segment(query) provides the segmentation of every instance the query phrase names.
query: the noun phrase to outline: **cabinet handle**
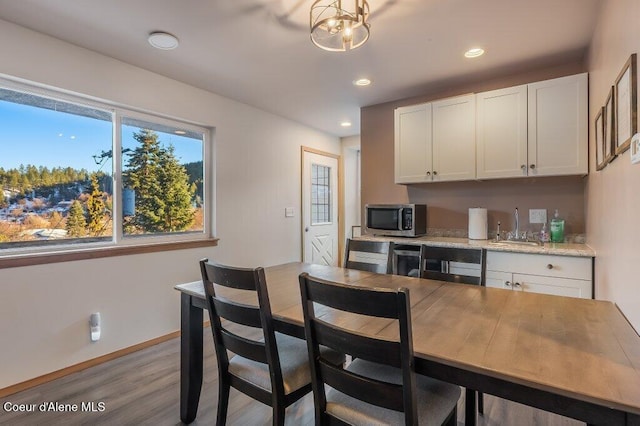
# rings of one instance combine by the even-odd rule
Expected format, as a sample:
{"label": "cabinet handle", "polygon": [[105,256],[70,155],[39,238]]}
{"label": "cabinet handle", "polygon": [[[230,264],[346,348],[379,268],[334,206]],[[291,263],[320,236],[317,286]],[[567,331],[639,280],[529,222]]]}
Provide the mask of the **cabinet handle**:
{"label": "cabinet handle", "polygon": [[437,171],[433,171],[433,175],[436,176],[437,175]]}
{"label": "cabinet handle", "polygon": [[535,167],[535,164],[531,164],[530,167],[532,170],[535,169],[536,165]]}
{"label": "cabinet handle", "polygon": [[506,286],[504,287],[511,287],[511,283],[510,281],[506,281],[504,285]]}
{"label": "cabinet handle", "polygon": [[522,164],[521,167],[522,170],[526,170],[526,165],[524,164]]}
{"label": "cabinet handle", "polygon": [[519,288],[521,285],[520,283],[516,282],[514,283],[514,287],[515,287]]}
{"label": "cabinet handle", "polygon": [[426,173],[427,176],[430,176],[431,174],[430,170],[429,172],[428,170]]}
{"label": "cabinet handle", "polygon": [[547,269],[553,269],[553,265],[551,264],[547,264]]}

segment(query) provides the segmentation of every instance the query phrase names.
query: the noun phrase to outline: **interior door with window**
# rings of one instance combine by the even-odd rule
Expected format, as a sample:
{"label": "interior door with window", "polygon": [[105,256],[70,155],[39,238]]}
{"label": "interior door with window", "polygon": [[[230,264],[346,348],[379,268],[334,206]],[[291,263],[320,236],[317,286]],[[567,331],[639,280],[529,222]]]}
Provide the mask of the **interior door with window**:
{"label": "interior door with window", "polygon": [[310,263],[337,266],[339,261],[338,192],[338,157],[303,150],[302,185],[302,215],[303,237],[303,261]]}

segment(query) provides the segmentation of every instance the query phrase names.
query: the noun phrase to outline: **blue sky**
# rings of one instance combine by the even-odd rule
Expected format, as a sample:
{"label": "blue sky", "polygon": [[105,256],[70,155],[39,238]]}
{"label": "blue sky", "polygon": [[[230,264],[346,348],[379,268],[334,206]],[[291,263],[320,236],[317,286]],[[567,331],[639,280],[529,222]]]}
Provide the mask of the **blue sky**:
{"label": "blue sky", "polygon": [[[18,168],[20,164],[51,167],[69,167],[91,171],[100,170],[111,173],[111,161],[107,162],[101,166],[96,164],[92,156],[112,149],[112,123],[91,118],[8,102],[0,100],[0,167],[5,169]],[[174,144],[175,152],[181,163],[202,160],[202,142],[173,134],[159,133],[159,138],[163,145]],[[131,128],[123,128],[123,148],[135,146]]]}

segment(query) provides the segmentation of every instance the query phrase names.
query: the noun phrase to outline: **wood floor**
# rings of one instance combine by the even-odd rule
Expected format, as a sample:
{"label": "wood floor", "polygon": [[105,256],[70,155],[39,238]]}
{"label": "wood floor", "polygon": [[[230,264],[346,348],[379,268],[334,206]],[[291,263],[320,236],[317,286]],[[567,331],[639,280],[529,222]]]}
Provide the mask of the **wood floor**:
{"label": "wood floor", "polygon": [[[179,338],[149,348],[4,398],[0,402],[0,425],[179,425]],[[479,417],[479,426],[535,425],[556,426],[582,425],[583,423],[490,396],[485,394],[485,415]],[[193,425],[210,425],[215,423],[217,400],[217,377],[215,357],[210,332],[205,329],[205,376],[198,416]],[[271,409],[232,389],[229,409],[228,425],[271,425]],[[6,412],[3,408],[6,402],[17,404],[39,404],[49,402],[78,405],[78,412],[37,412],[22,413]],[[286,425],[313,425],[313,397],[308,395],[287,409]],[[104,411],[81,412],[81,402],[95,402],[95,409],[99,410],[98,402],[104,403]],[[464,396],[458,404],[458,425],[464,425]]]}

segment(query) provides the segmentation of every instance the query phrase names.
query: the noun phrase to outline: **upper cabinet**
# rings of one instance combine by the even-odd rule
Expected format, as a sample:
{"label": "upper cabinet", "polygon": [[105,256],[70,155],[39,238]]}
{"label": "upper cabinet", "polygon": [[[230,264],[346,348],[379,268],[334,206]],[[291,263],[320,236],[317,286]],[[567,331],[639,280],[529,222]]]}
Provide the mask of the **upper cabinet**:
{"label": "upper cabinet", "polygon": [[432,124],[433,138],[433,160],[432,181],[441,181],[471,180],[475,178],[475,96],[473,94],[432,102],[432,112],[433,120]]}
{"label": "upper cabinet", "polygon": [[441,100],[419,105],[397,108],[395,112],[395,183],[412,183],[535,176],[579,175],[588,173],[588,123],[588,81],[585,73],[524,85]]}
{"label": "upper cabinet", "polygon": [[482,179],[514,177],[527,175],[527,85],[513,87],[476,94],[477,108],[477,131],[476,135],[477,151],[477,178]]}
{"label": "upper cabinet", "polygon": [[395,144],[394,149],[395,169],[395,183],[411,183],[431,181],[432,151],[432,104],[422,104],[395,109]]}
{"label": "upper cabinet", "polygon": [[584,174],[588,174],[588,80],[587,73],[530,84],[528,86],[528,176],[542,176]]}
{"label": "upper cabinet", "polygon": [[395,183],[416,183],[440,181],[467,180],[475,178],[475,95],[466,95],[434,102],[398,108],[395,111]]}

